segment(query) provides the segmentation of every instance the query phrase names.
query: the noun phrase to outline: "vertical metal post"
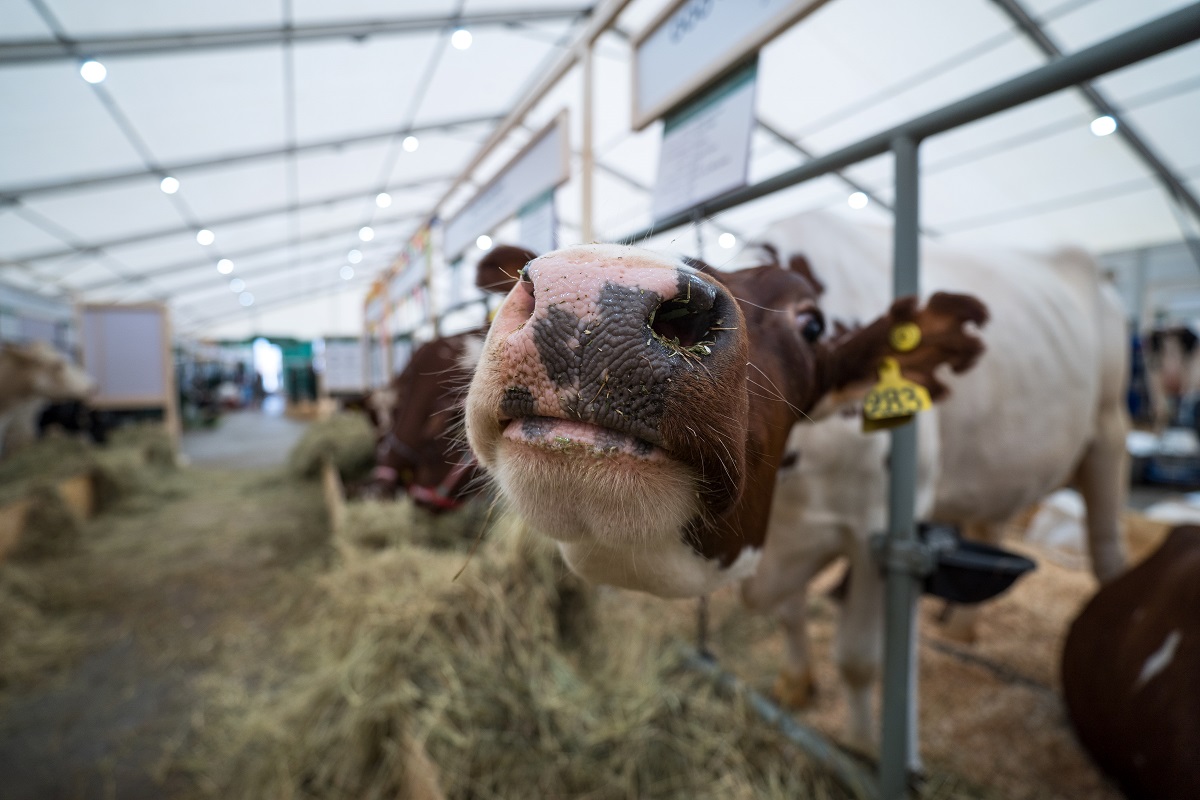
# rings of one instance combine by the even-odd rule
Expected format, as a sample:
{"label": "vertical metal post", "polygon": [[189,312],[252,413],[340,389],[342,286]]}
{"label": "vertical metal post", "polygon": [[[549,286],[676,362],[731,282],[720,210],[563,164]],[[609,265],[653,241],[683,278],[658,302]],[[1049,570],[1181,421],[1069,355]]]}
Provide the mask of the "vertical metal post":
{"label": "vertical metal post", "polygon": [[[915,602],[918,596],[916,581],[915,500],[917,467],[917,419],[891,432],[888,525],[885,561],[886,569],[883,708],[880,759],[880,786],[883,800],[895,800],[906,796],[908,759],[910,747],[910,708],[915,699],[910,693]],[[895,215],[893,284],[896,297],[919,293],[919,184],[918,143],[910,137],[900,137],[892,141],[895,175]]]}
{"label": "vertical metal post", "polygon": [[581,202],[581,238],[584,243],[589,243],[595,240],[593,209],[594,143],[594,107],[593,85],[594,81],[594,43],[589,41],[582,52],[582,77],[583,89],[581,122],[582,128],[580,178],[582,195]]}

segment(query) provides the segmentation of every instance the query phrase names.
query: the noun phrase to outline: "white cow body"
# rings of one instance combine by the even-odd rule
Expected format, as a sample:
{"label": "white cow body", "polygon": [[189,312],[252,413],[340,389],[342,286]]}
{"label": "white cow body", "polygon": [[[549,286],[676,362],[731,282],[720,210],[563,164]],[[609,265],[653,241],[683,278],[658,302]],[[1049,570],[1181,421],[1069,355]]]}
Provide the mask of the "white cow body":
{"label": "white cow body", "polygon": [[[1124,388],[1127,365],[1124,317],[1114,293],[1101,280],[1094,262],[1082,251],[1066,250],[1050,255],[1011,251],[969,251],[921,242],[921,296],[937,291],[971,292],[987,303],[992,318],[980,333],[988,348],[973,371],[946,378],[952,394],[920,418],[917,516],[963,525],[978,538],[997,539],[1003,522],[1064,484],[1075,482],[1088,504],[1090,546],[1096,575],[1108,580],[1125,567],[1117,522],[1126,489]],[[794,427],[787,450],[799,453],[794,468],[780,470],[771,526],[760,569],[742,588],[751,607],[778,610],[789,635],[789,657],[778,688],[788,701],[803,702],[811,686],[804,618],[805,583],[833,559],[847,555],[853,570],[837,644],[839,666],[850,691],[852,738],[862,746],[871,740],[870,692],[880,663],[883,602],[882,579],[869,557],[867,537],[886,528],[888,436],[862,433],[858,417],[835,416],[816,425]],[[829,321],[851,325],[876,317],[891,296],[892,229],[857,225],[825,213],[810,213],[774,224],[758,241],[775,247],[783,263],[802,254],[825,287],[819,301]],[[973,617],[967,612],[958,622],[969,626]]]}

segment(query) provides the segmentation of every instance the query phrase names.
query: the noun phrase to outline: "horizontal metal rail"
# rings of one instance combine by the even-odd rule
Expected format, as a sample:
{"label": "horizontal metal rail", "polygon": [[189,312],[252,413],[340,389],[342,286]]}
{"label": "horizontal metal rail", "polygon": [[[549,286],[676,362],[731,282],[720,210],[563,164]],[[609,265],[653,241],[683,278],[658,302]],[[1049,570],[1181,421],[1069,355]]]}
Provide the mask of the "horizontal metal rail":
{"label": "horizontal metal rail", "polygon": [[185,173],[326,150],[339,150],[346,147],[386,140],[402,135],[413,135],[483,124],[495,124],[503,118],[498,115],[476,115],[457,119],[437,121],[405,128],[392,128],[347,136],[341,136],[288,146],[246,151],[193,160],[161,165],[155,169],[145,168],[79,176],[43,183],[0,187],[0,205],[31,197],[109,185],[151,176],[162,177],[169,175],[177,177]]}
{"label": "horizontal metal rail", "polygon": [[[0,268],[7,263],[31,262],[58,258],[78,253],[87,254],[118,247],[145,242],[196,231],[197,227],[190,225],[179,225],[135,233],[76,247],[59,248],[0,259]],[[211,229],[302,211],[309,209],[337,205],[351,201],[368,199],[377,190],[362,190],[311,199],[298,203],[290,203],[263,209],[255,209],[206,222],[206,226]],[[383,191],[396,192],[422,188],[434,184],[440,184],[450,180],[449,176],[441,175],[383,187]],[[353,225],[347,224],[345,228],[348,235],[355,230]]]}
{"label": "horizontal metal rail", "polygon": [[0,66],[74,58],[77,51],[91,57],[121,57],[171,54],[187,51],[275,45],[286,42],[301,43],[334,39],[364,40],[370,37],[414,34],[458,25],[477,28],[547,22],[576,18],[589,12],[589,6],[526,9],[453,15],[430,15],[382,19],[357,20],[286,26],[273,25],[157,33],[132,36],[99,36],[72,38],[65,40],[0,40]]}
{"label": "horizontal metal rail", "polygon": [[1067,88],[1200,39],[1200,3],[1194,3],[1167,15],[964,99],[898,125],[755,184],[725,193],[698,206],[672,215],[646,228],[623,237],[620,241],[635,242],[673,228],[692,223],[697,216],[709,216],[763,197],[888,152],[896,139],[921,140]]}

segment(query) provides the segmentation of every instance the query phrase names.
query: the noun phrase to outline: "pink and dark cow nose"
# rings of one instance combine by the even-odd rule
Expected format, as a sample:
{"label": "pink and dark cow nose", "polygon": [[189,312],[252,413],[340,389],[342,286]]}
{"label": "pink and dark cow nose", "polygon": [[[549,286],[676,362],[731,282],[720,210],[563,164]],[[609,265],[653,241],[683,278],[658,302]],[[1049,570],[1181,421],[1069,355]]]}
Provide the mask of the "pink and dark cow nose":
{"label": "pink and dark cow nose", "polygon": [[637,250],[604,246],[559,251],[530,262],[494,321],[494,333],[504,337],[503,353],[507,383],[500,413],[512,419],[546,417],[580,421],[632,436],[651,444],[663,447],[662,425],[669,406],[694,373],[711,377],[723,360],[722,353],[737,321],[736,303],[719,284],[691,267]]}

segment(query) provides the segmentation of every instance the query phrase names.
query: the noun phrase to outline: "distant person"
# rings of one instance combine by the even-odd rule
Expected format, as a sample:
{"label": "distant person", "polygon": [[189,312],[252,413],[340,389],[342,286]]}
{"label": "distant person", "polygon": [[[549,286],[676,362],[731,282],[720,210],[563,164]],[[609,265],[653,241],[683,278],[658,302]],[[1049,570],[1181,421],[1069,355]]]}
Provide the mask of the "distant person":
{"label": "distant person", "polygon": [[263,401],[266,396],[263,375],[256,371],[254,380],[253,391],[253,403],[255,408],[261,408]]}

